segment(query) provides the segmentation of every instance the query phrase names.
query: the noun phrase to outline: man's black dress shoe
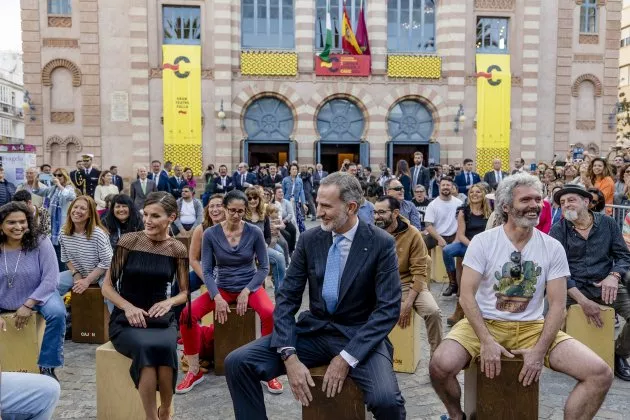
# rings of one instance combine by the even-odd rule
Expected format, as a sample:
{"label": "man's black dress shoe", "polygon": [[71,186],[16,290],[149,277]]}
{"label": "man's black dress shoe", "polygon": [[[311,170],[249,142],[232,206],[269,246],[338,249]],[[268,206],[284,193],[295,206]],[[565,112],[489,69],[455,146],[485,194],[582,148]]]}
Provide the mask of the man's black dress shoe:
{"label": "man's black dress shoe", "polygon": [[630,381],[630,365],[625,357],[615,354],[615,358],[614,371],[615,376],[625,381]]}

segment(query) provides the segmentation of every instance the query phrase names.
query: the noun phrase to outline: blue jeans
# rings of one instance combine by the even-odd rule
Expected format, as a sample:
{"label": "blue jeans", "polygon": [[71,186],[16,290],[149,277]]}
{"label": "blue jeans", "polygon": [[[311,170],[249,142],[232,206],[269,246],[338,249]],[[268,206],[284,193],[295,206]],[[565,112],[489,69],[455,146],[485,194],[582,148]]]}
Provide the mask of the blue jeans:
{"label": "blue jeans", "polygon": [[[57,289],[60,296],[63,296],[71,290],[74,283],[72,276],[69,270],[67,270],[60,273],[59,277],[59,281]],[[115,305],[105,298],[104,301],[107,306],[110,313],[111,314]],[[100,286],[101,288],[104,281],[104,274],[98,281],[99,288]]]}
{"label": "blue jeans", "polygon": [[281,286],[286,274],[286,264],[283,252],[277,250],[273,248],[267,248],[268,253],[270,268],[274,284],[276,291],[280,289]]}
{"label": "blue jeans", "polygon": [[467,246],[460,242],[453,242],[442,249],[443,259],[446,271],[449,272],[456,272],[456,268],[455,257],[464,257],[465,253],[467,249]]}
{"label": "blue jeans", "polygon": [[43,338],[38,361],[39,366],[47,368],[55,368],[63,365],[63,348],[66,329],[66,309],[62,299],[58,294],[53,293],[47,301],[42,305],[35,305],[34,310],[40,313],[46,322]]}
{"label": "blue jeans", "polygon": [[3,420],[47,420],[51,419],[60,396],[60,385],[57,381],[50,377],[43,375],[27,373],[9,372],[1,372],[0,406],[2,410],[1,414]]}

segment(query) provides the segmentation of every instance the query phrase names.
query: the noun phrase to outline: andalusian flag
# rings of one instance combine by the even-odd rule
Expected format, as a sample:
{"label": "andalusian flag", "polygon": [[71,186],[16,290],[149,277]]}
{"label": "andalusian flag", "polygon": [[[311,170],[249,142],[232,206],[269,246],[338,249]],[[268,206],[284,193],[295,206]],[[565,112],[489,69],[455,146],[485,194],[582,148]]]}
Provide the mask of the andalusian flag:
{"label": "andalusian flag", "polygon": [[346,9],[344,1],[344,9],[342,25],[342,46],[343,50],[351,54],[356,55],[362,55],[363,53],[358,43],[351,26]]}
{"label": "andalusian flag", "polygon": [[330,4],[330,0],[327,0],[326,7],[326,26],[325,45],[324,49],[319,56],[322,61],[327,63],[331,62],[330,58],[330,54],[332,46],[332,38],[333,40],[332,31],[332,25]]}

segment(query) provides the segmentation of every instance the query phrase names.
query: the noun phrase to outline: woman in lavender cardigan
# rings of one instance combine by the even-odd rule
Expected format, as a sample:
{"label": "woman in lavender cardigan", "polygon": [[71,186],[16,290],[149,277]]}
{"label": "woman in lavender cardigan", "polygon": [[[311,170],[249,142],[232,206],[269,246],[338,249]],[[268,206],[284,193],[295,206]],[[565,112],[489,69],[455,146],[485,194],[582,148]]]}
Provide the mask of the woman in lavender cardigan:
{"label": "woman in lavender cardigan", "polygon": [[15,312],[15,327],[19,330],[28,323],[32,312],[38,312],[44,317],[46,324],[38,361],[41,373],[56,379],[54,369],[63,365],[63,348],[65,332],[65,307],[57,289],[59,273],[54,248],[49,238],[39,235],[38,230],[33,227],[32,214],[24,203],[10,202],[0,208],[0,312]]}

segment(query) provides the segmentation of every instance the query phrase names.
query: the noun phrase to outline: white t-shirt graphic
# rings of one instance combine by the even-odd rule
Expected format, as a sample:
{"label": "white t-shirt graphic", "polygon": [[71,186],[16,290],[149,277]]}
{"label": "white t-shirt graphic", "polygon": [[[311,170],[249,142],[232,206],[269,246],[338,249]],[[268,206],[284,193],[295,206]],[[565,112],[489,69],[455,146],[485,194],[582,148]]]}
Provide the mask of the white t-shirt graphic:
{"label": "white t-shirt graphic", "polygon": [[547,281],[558,279],[563,282],[570,273],[565,251],[557,240],[535,229],[532,236],[520,255],[505,233],[503,225],[475,235],[466,252],[463,264],[481,274],[482,280],[475,297],[484,319],[512,321],[530,321],[543,319],[545,285]]}

